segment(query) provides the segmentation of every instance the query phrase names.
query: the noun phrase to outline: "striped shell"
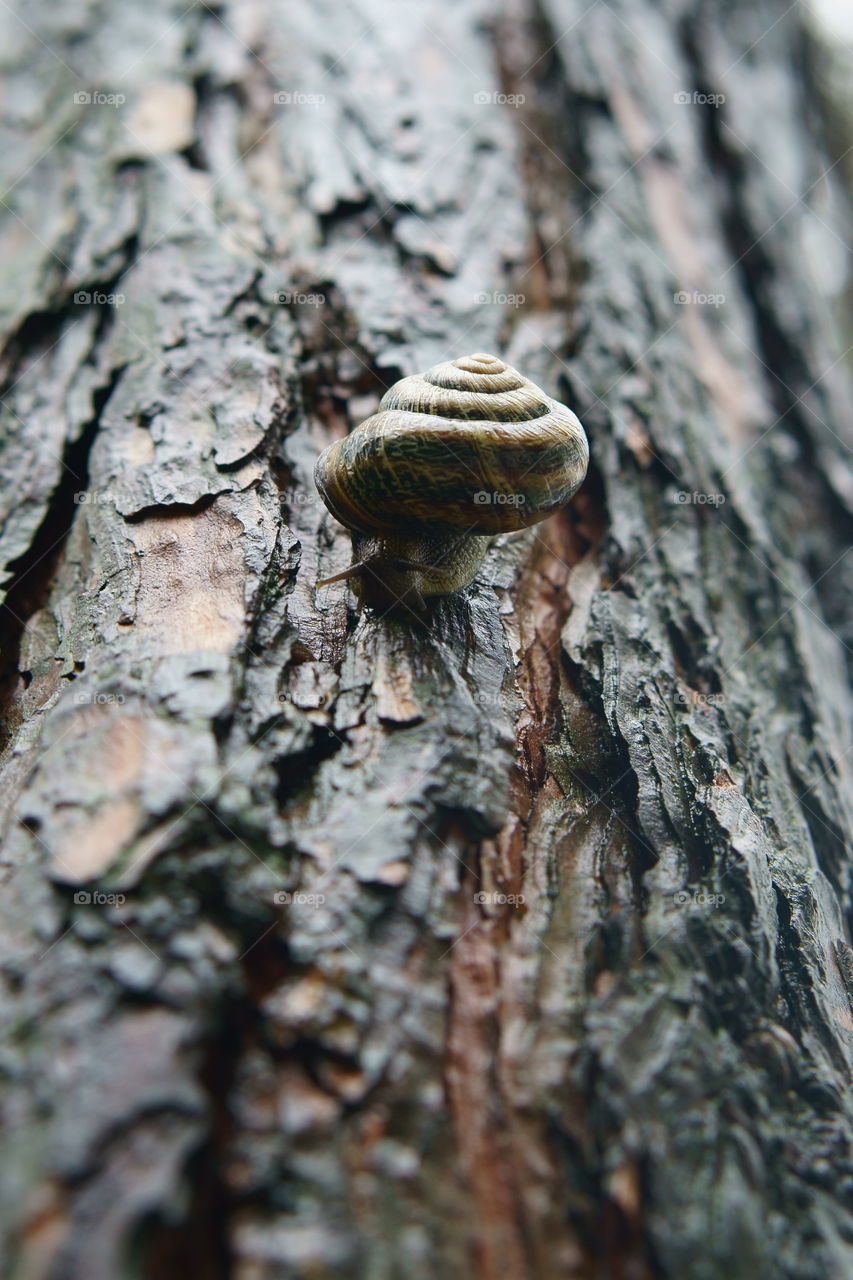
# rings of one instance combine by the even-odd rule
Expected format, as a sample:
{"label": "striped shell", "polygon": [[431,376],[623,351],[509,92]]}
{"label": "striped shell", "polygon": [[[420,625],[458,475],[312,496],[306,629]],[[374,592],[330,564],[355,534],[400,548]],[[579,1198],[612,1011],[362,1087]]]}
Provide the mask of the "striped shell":
{"label": "striped shell", "polygon": [[367,534],[439,527],[481,535],[523,529],[566,504],[584,479],[588,461],[587,441],[578,417],[494,355],[476,354],[437,365],[426,374],[407,377],[393,385],[381,399],[379,411],[321,454],[314,473],[318,490],[331,513],[348,528]]}

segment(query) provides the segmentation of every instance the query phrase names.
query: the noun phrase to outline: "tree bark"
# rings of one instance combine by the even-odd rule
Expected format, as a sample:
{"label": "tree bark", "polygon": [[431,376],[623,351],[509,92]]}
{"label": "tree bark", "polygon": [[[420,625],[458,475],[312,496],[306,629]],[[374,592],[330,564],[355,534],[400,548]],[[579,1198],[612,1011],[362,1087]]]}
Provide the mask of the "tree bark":
{"label": "tree bark", "polygon": [[[392,6],[376,0],[65,6],[36,1],[3,19],[9,85],[3,108],[3,620],[4,803],[2,1272],[16,1280],[278,1280],[282,1277],[816,1278],[853,1272],[850,1068],[853,997],[850,904],[851,415],[844,361],[811,271],[845,231],[841,171],[826,167],[797,13],[778,0],[758,4],[439,0]],[[495,351],[577,411],[591,439],[590,476],[563,515],[494,547],[475,586],[438,604],[426,622],[356,612],[348,585],[313,586],[349,563],[349,538],[319,503],[311,478],[317,452],[369,413],[395,378],[475,350]]]}

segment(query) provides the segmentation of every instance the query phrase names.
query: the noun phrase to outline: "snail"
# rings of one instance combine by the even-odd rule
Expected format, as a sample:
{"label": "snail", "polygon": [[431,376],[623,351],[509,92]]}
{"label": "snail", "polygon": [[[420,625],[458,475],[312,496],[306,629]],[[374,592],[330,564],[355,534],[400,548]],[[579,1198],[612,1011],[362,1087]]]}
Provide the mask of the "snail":
{"label": "snail", "polygon": [[473,581],[494,534],[525,529],[567,503],[583,481],[589,461],[585,432],[576,415],[494,355],[480,353],[435,365],[428,373],[402,378],[383,395],[378,412],[322,452],[315,467],[315,483],[327,508],[353,535],[354,563],[317,586],[352,578],[360,604],[385,609],[401,604],[422,610],[425,598],[450,593]]}

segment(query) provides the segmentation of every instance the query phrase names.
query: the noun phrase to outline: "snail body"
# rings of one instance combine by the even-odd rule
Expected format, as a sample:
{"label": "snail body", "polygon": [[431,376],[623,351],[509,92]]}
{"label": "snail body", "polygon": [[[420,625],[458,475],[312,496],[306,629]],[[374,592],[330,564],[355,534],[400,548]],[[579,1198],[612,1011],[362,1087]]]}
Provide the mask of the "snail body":
{"label": "snail body", "polygon": [[583,428],[575,415],[494,355],[477,354],[437,365],[427,373],[401,379],[382,397],[378,412],[321,453],[315,469],[315,483],[328,510],[353,533],[355,564],[326,582],[352,577],[361,602],[375,608],[421,602],[426,597],[446,594],[467,585],[477,573],[494,534],[520,530],[538,522],[570,500],[586,474],[589,453]]}

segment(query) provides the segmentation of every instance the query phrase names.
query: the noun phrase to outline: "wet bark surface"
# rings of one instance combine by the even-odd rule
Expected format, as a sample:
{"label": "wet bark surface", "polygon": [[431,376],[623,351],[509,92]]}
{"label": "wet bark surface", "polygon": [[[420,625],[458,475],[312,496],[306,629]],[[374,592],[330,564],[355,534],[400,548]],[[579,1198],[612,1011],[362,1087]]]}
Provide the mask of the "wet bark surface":
{"label": "wet bark surface", "polygon": [[[850,1072],[853,988],[850,916],[851,415],[843,359],[812,283],[810,253],[844,232],[802,61],[802,30],[786,7],[545,1],[310,4],[34,4],[4,11],[2,306],[3,821],[1,1270],[16,1280],[276,1280],[283,1276],[670,1277],[823,1277],[853,1270]],[[318,451],[372,411],[387,384],[441,360],[483,349],[499,354],[580,413],[591,443],[589,479],[565,514],[494,546],[474,587],[437,605],[426,621],[356,612],[348,585],[313,586],[349,563],[349,537],[320,504],[310,477]]]}

